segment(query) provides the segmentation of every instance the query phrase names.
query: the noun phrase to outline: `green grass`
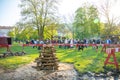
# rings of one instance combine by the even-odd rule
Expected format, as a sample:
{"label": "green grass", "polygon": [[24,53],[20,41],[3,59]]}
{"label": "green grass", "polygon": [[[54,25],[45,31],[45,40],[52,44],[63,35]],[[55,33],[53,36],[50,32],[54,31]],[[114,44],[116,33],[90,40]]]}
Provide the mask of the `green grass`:
{"label": "green grass", "polygon": [[[11,56],[4,58],[0,58],[0,67],[1,67],[5,69],[15,69],[22,65],[29,63],[35,60],[35,57],[36,59],[39,55],[39,51],[36,49],[38,48],[26,47],[25,46],[24,51],[28,54],[26,54],[22,56]],[[16,45],[14,46],[13,46],[10,48],[13,53],[15,52],[19,52],[20,51],[21,52],[22,51],[22,47],[17,45]],[[0,48],[1,52],[2,53],[7,51],[5,50],[7,49],[3,48],[1,50]]]}
{"label": "green grass", "polygon": [[[79,72],[84,73],[88,71],[96,72],[97,73],[102,72],[104,71],[103,66],[104,66],[104,62],[107,56],[107,54],[99,52],[101,51],[101,46],[98,51],[97,53],[94,48],[93,50],[92,47],[88,47],[87,49],[86,47],[84,51],[77,51],[77,48],[76,50],[74,49],[58,49],[57,52],[57,56],[61,62],[73,63],[75,67]],[[120,61],[119,56],[120,58],[120,56],[118,53],[117,56],[118,61]],[[112,68],[116,68],[110,65],[108,65],[108,67]]]}
{"label": "green grass", "polygon": [[[57,52],[56,50],[56,55],[57,57],[60,61],[61,62],[71,63],[74,64],[75,67],[79,72],[84,73],[88,71],[97,72],[95,73],[103,72],[104,69],[103,69],[105,58],[106,60],[107,54],[103,53],[100,53],[101,48],[100,47],[97,53],[95,49],[92,49],[92,47],[87,47],[89,48],[85,48],[84,51],[79,51],[76,49],[64,49],[56,48]],[[15,69],[23,65],[30,63],[30,62],[35,60],[35,57],[36,59],[39,55],[39,51],[36,49],[38,48],[26,47],[25,46],[24,51],[28,54],[26,54],[23,56],[12,56],[5,58],[0,58],[0,67],[4,68],[5,69]],[[22,49],[22,47],[17,45],[15,45],[11,47],[11,51],[14,52],[21,51]],[[120,63],[120,57],[119,53],[115,54],[117,55],[117,59]],[[7,51],[4,49],[0,49],[0,53]],[[110,68],[116,68],[110,65],[107,66]]]}

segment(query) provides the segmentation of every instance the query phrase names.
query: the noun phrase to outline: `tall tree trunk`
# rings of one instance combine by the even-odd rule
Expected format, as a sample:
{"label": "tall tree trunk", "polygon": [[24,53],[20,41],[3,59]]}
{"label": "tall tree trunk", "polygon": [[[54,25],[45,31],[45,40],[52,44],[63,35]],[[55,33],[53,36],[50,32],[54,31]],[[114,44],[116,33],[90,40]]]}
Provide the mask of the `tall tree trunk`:
{"label": "tall tree trunk", "polygon": [[39,34],[39,40],[44,40],[44,26],[41,26],[39,32],[38,36]]}
{"label": "tall tree trunk", "polygon": [[44,31],[40,30],[39,35],[39,40],[43,40],[44,38],[43,32]]}

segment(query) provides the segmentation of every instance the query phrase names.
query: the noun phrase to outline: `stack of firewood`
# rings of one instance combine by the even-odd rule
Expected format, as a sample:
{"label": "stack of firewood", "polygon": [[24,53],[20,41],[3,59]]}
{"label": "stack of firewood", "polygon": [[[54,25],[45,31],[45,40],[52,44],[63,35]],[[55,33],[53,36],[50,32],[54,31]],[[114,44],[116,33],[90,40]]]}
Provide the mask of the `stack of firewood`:
{"label": "stack of firewood", "polygon": [[58,59],[56,58],[55,51],[54,47],[50,45],[44,45],[41,52],[39,57],[38,58],[37,57],[35,61],[37,64],[37,69],[40,70],[57,70],[58,68]]}
{"label": "stack of firewood", "polygon": [[14,53],[10,51],[5,52],[0,54],[0,58],[5,58],[9,56],[21,56],[26,54],[24,51],[20,52],[16,52]]}

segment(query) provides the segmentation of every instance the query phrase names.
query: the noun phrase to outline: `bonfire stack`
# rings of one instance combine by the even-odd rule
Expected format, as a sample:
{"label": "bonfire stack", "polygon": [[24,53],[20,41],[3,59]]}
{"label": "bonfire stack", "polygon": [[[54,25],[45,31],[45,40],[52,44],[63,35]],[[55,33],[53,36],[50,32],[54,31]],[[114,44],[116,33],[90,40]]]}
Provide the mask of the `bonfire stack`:
{"label": "bonfire stack", "polygon": [[55,51],[54,47],[51,45],[47,45],[43,46],[43,47],[39,57],[37,58],[36,59],[37,65],[37,69],[42,70],[57,70],[58,68],[58,59],[56,58]]}

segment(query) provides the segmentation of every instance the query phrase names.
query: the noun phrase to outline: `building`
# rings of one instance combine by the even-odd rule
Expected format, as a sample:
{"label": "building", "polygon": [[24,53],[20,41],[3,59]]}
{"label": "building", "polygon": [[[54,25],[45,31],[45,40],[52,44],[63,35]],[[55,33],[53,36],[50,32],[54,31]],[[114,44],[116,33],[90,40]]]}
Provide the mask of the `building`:
{"label": "building", "polygon": [[9,31],[13,29],[13,27],[9,26],[0,26],[0,36],[7,36]]}

